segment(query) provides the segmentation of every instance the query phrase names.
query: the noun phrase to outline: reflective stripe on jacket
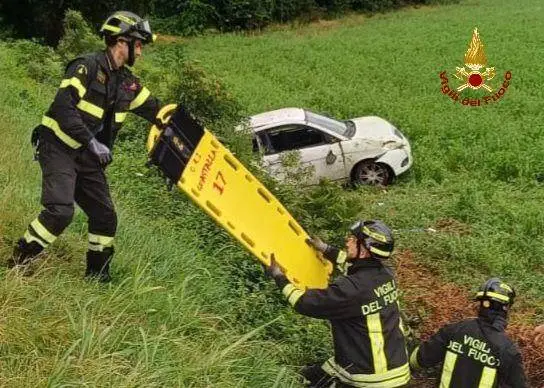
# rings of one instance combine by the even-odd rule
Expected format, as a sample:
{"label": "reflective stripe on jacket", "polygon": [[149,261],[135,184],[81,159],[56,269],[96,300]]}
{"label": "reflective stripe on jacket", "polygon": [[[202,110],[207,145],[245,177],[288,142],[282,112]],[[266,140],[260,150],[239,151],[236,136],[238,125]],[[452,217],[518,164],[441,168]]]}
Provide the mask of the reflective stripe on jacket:
{"label": "reflective stripe on jacket", "polygon": [[87,144],[93,136],[111,148],[126,116],[127,112],[131,111],[153,123],[160,107],[158,100],[151,96],[149,90],[141,85],[138,79],[125,67],[115,70],[112,65],[107,53],[103,51],[74,59],[68,66],[54,100],[41,122],[46,137],[57,140],[64,145],[72,149],[77,149]]}
{"label": "reflective stripe on jacket", "polygon": [[[372,259],[351,261],[346,275],[339,276],[328,288],[303,290],[298,289],[284,277],[276,278],[276,282],[289,302],[297,312],[307,316],[329,320],[331,324],[335,351],[334,357],[323,365],[324,370],[349,385],[359,387],[396,387],[404,385],[410,380],[408,360],[398,302],[398,292],[393,273],[378,260]],[[333,248],[326,253],[326,257],[340,265],[345,259],[345,253]]]}
{"label": "reflective stripe on jacket", "polygon": [[490,388],[505,386],[515,388],[523,388],[527,386],[520,353],[516,347],[503,331],[482,317],[463,321],[445,326],[429,339],[413,351],[410,357],[410,363],[413,368],[431,367],[443,361],[440,384],[440,388],[467,387]]}

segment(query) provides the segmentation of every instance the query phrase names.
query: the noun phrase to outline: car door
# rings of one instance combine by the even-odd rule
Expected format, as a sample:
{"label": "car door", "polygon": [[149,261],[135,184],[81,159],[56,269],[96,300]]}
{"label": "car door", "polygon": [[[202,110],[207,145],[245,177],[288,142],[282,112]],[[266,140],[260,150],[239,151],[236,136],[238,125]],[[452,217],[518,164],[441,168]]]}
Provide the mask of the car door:
{"label": "car door", "polygon": [[301,167],[311,169],[312,173],[303,175],[308,176],[305,183],[310,184],[317,184],[320,179],[340,180],[345,178],[345,168],[339,139],[316,128],[302,124],[290,124],[272,128],[259,132],[259,137],[264,149],[264,159],[266,167],[272,174],[280,179],[284,179],[289,172],[285,166],[287,158],[294,152],[298,152],[300,156]]}

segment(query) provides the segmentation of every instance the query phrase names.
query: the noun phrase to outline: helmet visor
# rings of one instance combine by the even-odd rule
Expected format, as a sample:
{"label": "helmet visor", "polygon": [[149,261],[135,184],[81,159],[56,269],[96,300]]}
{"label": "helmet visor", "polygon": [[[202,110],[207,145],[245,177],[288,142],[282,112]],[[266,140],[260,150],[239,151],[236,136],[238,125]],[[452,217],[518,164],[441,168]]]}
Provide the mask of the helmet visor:
{"label": "helmet visor", "polygon": [[144,43],[149,43],[153,41],[153,35],[151,31],[150,25],[148,20],[143,20],[133,25],[132,29],[138,33],[143,37]]}
{"label": "helmet visor", "polygon": [[362,221],[358,221],[356,222],[350,226],[350,233],[356,236],[359,236],[363,223]]}

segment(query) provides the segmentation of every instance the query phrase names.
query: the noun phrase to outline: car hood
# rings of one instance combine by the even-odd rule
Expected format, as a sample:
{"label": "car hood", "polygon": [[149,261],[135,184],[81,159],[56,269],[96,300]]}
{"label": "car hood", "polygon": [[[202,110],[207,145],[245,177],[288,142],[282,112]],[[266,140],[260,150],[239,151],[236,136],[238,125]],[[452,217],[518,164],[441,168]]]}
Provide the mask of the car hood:
{"label": "car hood", "polygon": [[349,120],[355,124],[356,131],[352,139],[360,139],[364,140],[367,139],[373,141],[399,141],[404,142],[406,140],[402,134],[389,122],[377,116],[366,116]]}

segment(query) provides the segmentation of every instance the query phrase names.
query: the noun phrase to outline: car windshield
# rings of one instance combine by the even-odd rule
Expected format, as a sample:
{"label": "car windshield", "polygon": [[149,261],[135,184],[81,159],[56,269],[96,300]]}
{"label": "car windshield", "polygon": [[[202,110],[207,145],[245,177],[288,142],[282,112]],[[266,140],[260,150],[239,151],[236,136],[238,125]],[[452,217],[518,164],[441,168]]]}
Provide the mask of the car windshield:
{"label": "car windshield", "polygon": [[336,133],[342,136],[347,136],[348,129],[346,123],[333,119],[311,112],[306,110],[305,113],[306,119],[309,124],[314,124],[317,126],[323,127]]}

